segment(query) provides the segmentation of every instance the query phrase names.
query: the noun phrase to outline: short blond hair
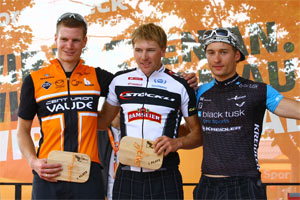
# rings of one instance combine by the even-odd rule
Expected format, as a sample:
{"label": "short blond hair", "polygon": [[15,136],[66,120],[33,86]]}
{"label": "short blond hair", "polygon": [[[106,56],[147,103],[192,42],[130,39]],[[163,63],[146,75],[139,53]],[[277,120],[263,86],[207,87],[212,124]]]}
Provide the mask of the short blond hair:
{"label": "short blond hair", "polygon": [[167,44],[167,36],[164,30],[159,26],[152,23],[146,23],[148,24],[143,24],[138,27],[138,28],[134,30],[131,36],[132,45],[134,46],[136,41],[139,40],[146,40],[153,41],[157,42],[159,46],[163,49],[164,48],[166,48]]}

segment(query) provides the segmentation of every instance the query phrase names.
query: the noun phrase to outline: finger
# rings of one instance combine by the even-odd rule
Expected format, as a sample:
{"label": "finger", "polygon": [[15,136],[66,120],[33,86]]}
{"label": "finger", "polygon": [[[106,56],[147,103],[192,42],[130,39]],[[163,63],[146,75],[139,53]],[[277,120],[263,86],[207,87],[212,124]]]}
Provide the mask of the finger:
{"label": "finger", "polygon": [[48,174],[44,174],[41,178],[40,176],[41,179],[51,182],[57,182],[56,178],[55,180],[54,177],[51,177],[54,175]]}

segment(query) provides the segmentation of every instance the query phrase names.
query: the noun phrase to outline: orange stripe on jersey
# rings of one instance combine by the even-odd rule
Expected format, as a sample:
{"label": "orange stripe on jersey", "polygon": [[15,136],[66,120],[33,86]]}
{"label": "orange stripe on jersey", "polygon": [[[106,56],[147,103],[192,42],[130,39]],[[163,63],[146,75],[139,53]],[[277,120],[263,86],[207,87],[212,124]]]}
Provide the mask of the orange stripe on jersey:
{"label": "orange stripe on jersey", "polygon": [[41,148],[40,151],[39,158],[47,158],[49,153],[53,150],[58,150],[63,151],[64,149],[64,136],[65,122],[64,115],[62,114],[58,114],[54,115],[41,118],[42,124],[42,132],[47,134],[43,134],[43,142],[40,148]]}
{"label": "orange stripe on jersey", "polygon": [[[99,159],[98,151],[95,151],[95,149],[98,149],[97,140],[97,133],[95,134],[91,134],[92,129],[93,130],[97,130],[97,119],[98,115],[97,113],[85,112],[78,112],[78,122],[79,120],[78,127],[79,133],[78,142],[78,152],[80,153],[84,153],[88,154],[91,158],[92,161],[96,162],[100,162]],[[91,128],[89,129],[83,128],[86,126]]]}

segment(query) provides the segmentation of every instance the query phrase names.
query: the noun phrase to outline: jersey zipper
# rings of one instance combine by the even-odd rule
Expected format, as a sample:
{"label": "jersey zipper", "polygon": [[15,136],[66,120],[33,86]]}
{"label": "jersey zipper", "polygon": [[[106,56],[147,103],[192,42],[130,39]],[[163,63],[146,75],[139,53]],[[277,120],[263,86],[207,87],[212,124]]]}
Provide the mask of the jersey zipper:
{"label": "jersey zipper", "polygon": [[[142,107],[143,108],[141,108],[143,113],[142,128],[142,139],[144,139],[144,129],[145,115],[145,104],[143,101]],[[147,77],[146,86],[145,88],[148,88],[149,78],[150,77],[145,76]],[[143,168],[141,166],[140,171],[141,172],[143,172]]]}

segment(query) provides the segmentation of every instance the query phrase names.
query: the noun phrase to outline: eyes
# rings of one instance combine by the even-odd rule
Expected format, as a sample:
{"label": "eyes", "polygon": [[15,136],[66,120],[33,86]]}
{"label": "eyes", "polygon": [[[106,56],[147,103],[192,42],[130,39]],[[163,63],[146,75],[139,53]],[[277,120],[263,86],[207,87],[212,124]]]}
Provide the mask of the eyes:
{"label": "eyes", "polygon": [[207,49],[206,54],[211,56],[216,54],[225,55],[229,54],[230,52],[227,50],[214,51],[212,50],[208,50]]}
{"label": "eyes", "polygon": [[72,39],[64,38],[60,38],[61,41],[66,42],[70,41],[70,40],[75,43],[80,42],[82,41],[79,39]]}
{"label": "eyes", "polygon": [[[138,53],[142,53],[144,51],[143,49],[135,48],[134,51]],[[147,52],[156,52],[156,49],[152,48],[148,49],[145,50]]]}

